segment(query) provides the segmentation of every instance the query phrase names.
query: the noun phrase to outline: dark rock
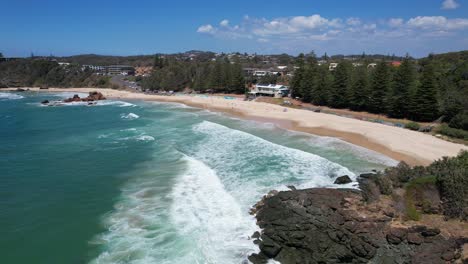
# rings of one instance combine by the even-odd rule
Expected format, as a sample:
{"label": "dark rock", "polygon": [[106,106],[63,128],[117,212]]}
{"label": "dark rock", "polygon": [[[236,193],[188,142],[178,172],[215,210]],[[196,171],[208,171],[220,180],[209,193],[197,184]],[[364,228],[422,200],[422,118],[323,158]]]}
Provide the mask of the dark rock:
{"label": "dark rock", "polygon": [[439,234],[440,234],[440,229],[436,228],[427,228],[427,229],[421,232],[421,234],[425,237],[430,237],[435,236]]}
{"label": "dark rock", "polygon": [[443,253],[441,257],[443,260],[448,261],[453,261],[451,260],[455,259],[456,255],[454,251],[448,251],[444,253]]}
{"label": "dark rock", "polygon": [[[261,239],[255,239],[253,243],[258,244],[260,249],[259,254],[252,254],[248,259],[255,264],[266,263],[270,258],[283,263],[430,263],[443,263],[447,261],[454,262],[460,258],[459,252],[461,247],[468,240],[448,238],[438,235],[440,230],[421,225],[404,228],[391,227],[390,216],[375,216],[380,213],[370,213],[368,203],[364,208],[360,207],[358,212],[355,208],[362,203],[362,194],[353,190],[341,189],[306,189],[271,193],[263,198],[255,207],[257,222],[262,231],[260,235]],[[258,237],[258,232],[251,237]]]}
{"label": "dark rock", "polygon": [[345,176],[341,176],[337,178],[334,182],[334,184],[344,184],[351,183],[352,181],[348,175],[343,175]]}
{"label": "dark rock", "polygon": [[423,243],[424,242],[424,238],[418,233],[409,233],[407,237],[407,239],[408,243],[413,244],[419,245]]}
{"label": "dark rock", "polygon": [[392,218],[395,216],[395,212],[392,210],[384,210],[383,212],[385,216]]}
{"label": "dark rock", "polygon": [[376,176],[376,174],[374,173],[362,173],[364,174],[360,174],[359,177],[360,178],[367,178],[365,179],[370,178]]}
{"label": "dark rock", "polygon": [[281,246],[279,245],[273,240],[267,236],[263,235],[262,238],[260,245],[260,248],[263,254],[265,254],[267,257],[272,258],[276,257],[280,251],[281,250]]}
{"label": "dark rock", "polygon": [[16,91],[17,92],[25,92],[26,90],[21,88],[17,88]]}
{"label": "dark rock", "polygon": [[407,230],[402,228],[391,228],[389,233],[386,236],[388,242],[395,245],[399,244],[405,240],[407,235]]}
{"label": "dark rock", "polygon": [[42,104],[49,104],[49,101],[47,100],[45,100],[40,103]]}
{"label": "dark rock", "polygon": [[102,93],[98,92],[90,92],[88,96],[85,98],[81,98],[76,94],[71,98],[66,99],[62,102],[68,103],[73,102],[92,102],[102,100],[106,100]]}
{"label": "dark rock", "polygon": [[[368,202],[372,202],[378,200],[381,194],[380,189],[375,182],[372,177],[376,176],[374,175],[376,174],[361,174],[359,178],[358,179],[359,186],[362,192],[362,197]],[[363,178],[362,175],[366,175]]]}
{"label": "dark rock", "polygon": [[252,238],[254,238],[255,239],[260,238],[260,234],[257,230],[252,236]]}
{"label": "dark rock", "polygon": [[286,186],[291,190],[293,191],[297,190],[295,186],[291,185]]}

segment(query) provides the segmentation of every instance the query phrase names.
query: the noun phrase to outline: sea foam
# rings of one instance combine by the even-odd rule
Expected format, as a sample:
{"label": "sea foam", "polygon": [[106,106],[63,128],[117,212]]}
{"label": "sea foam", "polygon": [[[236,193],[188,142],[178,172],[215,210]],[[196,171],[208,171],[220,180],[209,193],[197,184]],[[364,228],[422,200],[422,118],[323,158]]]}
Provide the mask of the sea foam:
{"label": "sea foam", "polygon": [[187,156],[188,167],[185,173],[181,175],[173,189],[172,195],[173,201],[171,208],[171,217],[178,231],[184,236],[192,239],[197,243],[190,254],[201,256],[201,263],[243,263],[251,253],[258,251],[248,236],[257,230],[253,217],[243,212],[242,208],[234,198],[225,189],[215,171],[202,162]]}
{"label": "sea foam", "polygon": [[[299,188],[324,187],[332,187],[335,178],[344,175],[348,175],[355,181],[356,175],[345,167],[314,154],[273,143],[248,133],[207,121],[203,121],[193,128],[194,132],[206,135],[205,139],[196,153],[196,157],[213,167],[221,177],[228,188],[237,191],[240,199],[246,198],[243,192],[255,190],[258,198],[259,193],[264,194],[274,188],[279,189],[286,189],[286,185],[294,185]],[[240,189],[239,184],[246,184]]]}
{"label": "sea foam", "polygon": [[124,119],[130,119],[128,120],[138,119],[139,117],[138,115],[133,113],[128,113],[130,114],[121,114],[121,118]]}
{"label": "sea foam", "polygon": [[0,92],[0,100],[16,100],[24,98],[23,96],[17,94],[11,93],[6,93]]}

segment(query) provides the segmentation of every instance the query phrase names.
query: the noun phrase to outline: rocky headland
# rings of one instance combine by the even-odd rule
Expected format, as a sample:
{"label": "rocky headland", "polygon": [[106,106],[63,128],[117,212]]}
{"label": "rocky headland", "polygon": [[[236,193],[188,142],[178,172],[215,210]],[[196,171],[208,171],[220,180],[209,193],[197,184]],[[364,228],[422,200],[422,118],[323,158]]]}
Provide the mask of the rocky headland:
{"label": "rocky headland", "polygon": [[[257,223],[263,231],[253,234],[254,243],[259,246],[260,252],[249,257],[250,261],[255,264],[266,263],[270,258],[284,264],[295,263],[462,263],[468,263],[468,224],[466,220],[466,198],[461,200],[461,207],[455,211],[447,194],[441,191],[445,186],[434,178],[428,179],[425,174],[438,175],[452,166],[455,159],[455,166],[463,166],[457,175],[462,177],[458,191],[466,191],[467,185],[468,153],[464,153],[457,158],[444,160],[425,168],[421,167],[409,168],[404,164],[381,173],[371,174],[364,174],[359,177],[360,190],[344,189],[326,189],[322,188],[276,192],[271,192],[252,208],[252,213],[256,213]],[[421,177],[411,177],[417,173]]]}

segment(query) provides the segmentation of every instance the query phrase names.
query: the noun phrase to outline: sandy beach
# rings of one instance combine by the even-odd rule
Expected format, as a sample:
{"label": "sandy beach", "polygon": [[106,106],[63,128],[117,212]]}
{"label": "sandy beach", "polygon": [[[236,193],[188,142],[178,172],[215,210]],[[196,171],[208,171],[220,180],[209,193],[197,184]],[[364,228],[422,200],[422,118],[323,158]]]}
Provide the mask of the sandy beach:
{"label": "sandy beach", "polygon": [[229,100],[222,97],[208,96],[169,96],[151,95],[120,90],[87,88],[69,88],[65,89],[53,88],[46,90],[40,90],[36,88],[30,88],[31,91],[56,92],[72,92],[87,93],[91,91],[99,91],[109,98],[152,101],[175,102],[215,111],[219,111],[249,119],[258,121],[275,123],[282,128],[310,133],[322,136],[336,137],[353,144],[367,148],[383,154],[397,160],[404,161],[412,165],[426,165],[444,156],[455,156],[462,150],[468,150],[467,146],[453,143],[437,138],[431,135],[396,127],[328,114],[320,113],[304,110],[283,107],[278,105],[234,99]]}

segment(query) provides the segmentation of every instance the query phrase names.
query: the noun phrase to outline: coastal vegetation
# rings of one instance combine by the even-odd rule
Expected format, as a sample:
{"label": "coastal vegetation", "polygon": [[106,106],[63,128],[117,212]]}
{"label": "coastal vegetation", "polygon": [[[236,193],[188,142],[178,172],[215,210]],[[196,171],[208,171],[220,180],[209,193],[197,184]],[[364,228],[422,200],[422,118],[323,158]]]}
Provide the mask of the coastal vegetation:
{"label": "coastal vegetation", "polygon": [[194,90],[202,92],[214,92],[235,93],[240,94],[245,93],[245,81],[241,65],[237,63],[233,62],[226,58],[213,61],[203,62],[183,62],[172,59],[162,58],[156,55],[154,63],[153,73],[142,81],[142,88],[152,90],[173,90],[177,91],[186,88],[191,88]]}
{"label": "coastal vegetation", "polygon": [[110,76],[100,76],[96,75],[90,70],[83,70],[79,64],[72,64],[65,66],[61,66],[56,61],[27,59],[22,60],[17,60],[4,62],[0,63],[0,87],[27,87],[32,86],[49,87],[96,87],[105,88],[110,87]]}
{"label": "coastal vegetation", "polygon": [[400,163],[398,166],[386,169],[386,170],[366,179],[363,184],[365,195],[369,201],[378,199],[379,194],[388,195],[397,195],[396,190],[401,189],[405,190],[405,198],[406,210],[408,218],[414,220],[418,220],[421,213],[427,213],[438,212],[438,203],[429,200],[440,196],[441,205],[441,211],[446,217],[451,218],[468,219],[468,185],[468,151],[463,151],[456,157],[448,158],[446,157],[433,163],[427,167],[417,166],[412,168],[405,163]]}
{"label": "coastal vegetation", "polygon": [[393,66],[384,60],[378,61],[375,67],[369,67],[368,63],[361,62],[352,64],[349,60],[341,60],[334,71],[328,71],[328,65],[318,65],[314,54],[299,55],[296,61],[296,67],[299,67],[290,84],[293,90],[293,96],[299,98],[304,102],[336,108],[347,108],[358,111],[366,111],[377,114],[383,114],[393,118],[404,118],[416,121],[428,122],[436,120],[440,117],[452,127],[458,129],[467,129],[468,93],[468,51],[454,54],[442,55],[431,55],[426,58],[419,60],[406,56],[398,66]]}

